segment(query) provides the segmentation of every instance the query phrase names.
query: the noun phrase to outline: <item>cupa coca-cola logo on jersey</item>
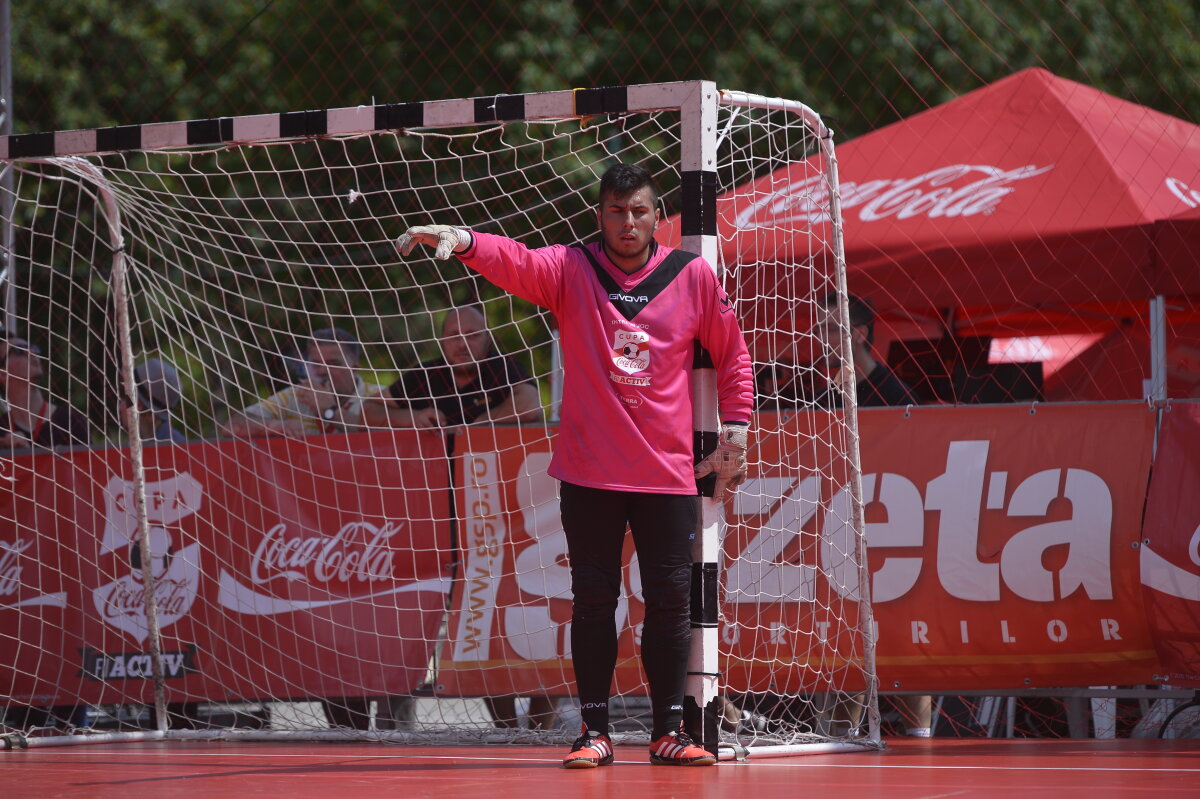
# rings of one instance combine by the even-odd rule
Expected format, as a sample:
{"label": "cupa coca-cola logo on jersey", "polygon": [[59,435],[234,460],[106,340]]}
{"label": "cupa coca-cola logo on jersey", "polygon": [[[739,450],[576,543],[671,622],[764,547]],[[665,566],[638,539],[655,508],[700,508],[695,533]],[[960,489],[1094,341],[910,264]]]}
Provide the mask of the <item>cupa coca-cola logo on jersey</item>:
{"label": "cupa coca-cola logo on jersey", "polygon": [[[973,216],[992,213],[1004,198],[1015,191],[1018,183],[1045,173],[1054,168],[1053,164],[1042,166],[1029,165],[1008,169],[987,165],[955,164],[940,167],[909,178],[845,181],[840,184],[841,209],[846,217],[853,208],[860,220],[866,222],[888,218],[903,219],[920,216],[932,218]],[[829,219],[829,187],[823,175],[814,175],[784,188],[750,204],[737,214],[735,222],[738,229],[747,230],[787,223],[819,223]]]}
{"label": "cupa coca-cola logo on jersey", "polygon": [[649,336],[645,331],[615,330],[612,348],[613,362],[623,373],[634,374],[648,368],[650,359]]}

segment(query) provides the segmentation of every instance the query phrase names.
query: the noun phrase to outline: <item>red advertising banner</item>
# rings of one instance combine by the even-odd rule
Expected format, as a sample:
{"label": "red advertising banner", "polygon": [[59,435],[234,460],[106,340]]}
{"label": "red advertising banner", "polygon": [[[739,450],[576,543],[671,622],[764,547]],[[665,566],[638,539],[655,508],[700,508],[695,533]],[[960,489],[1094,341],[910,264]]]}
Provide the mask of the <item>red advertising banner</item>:
{"label": "red advertising banner", "polygon": [[1149,683],[1154,680],[1157,662],[1142,596],[1138,551],[1156,413],[1143,403],[1117,405],[871,409],[860,412],[865,510],[881,686],[906,689],[1001,688]]}
{"label": "red advertising banner", "polygon": [[1200,687],[1200,403],[1175,403],[1163,412],[1159,447],[1156,452],[1139,555],[1147,611],[1153,639],[1161,662],[1161,679],[1177,687]]}
{"label": "red advertising banner", "polygon": [[[448,695],[532,693],[570,683],[570,579],[554,480],[547,475],[554,428],[469,428],[458,437],[453,463],[458,540],[451,541],[450,472],[441,436],[410,431],[284,440],[202,442],[146,449],[149,534],[170,701],[407,693],[423,679],[449,596],[448,640],[441,654],[438,690]],[[1195,686],[1200,645],[1200,410],[1182,403],[1165,412],[1151,489],[1147,494],[1155,416],[1144,404],[874,409],[859,413],[868,562],[881,683],[885,688],[921,691],[1169,682]],[[0,667],[0,695],[31,704],[148,700],[149,659],[128,455],[119,448],[61,454],[19,455],[0,463],[0,637],[7,655]],[[750,480],[727,505],[721,638],[726,686],[733,691],[762,690],[768,678],[784,690],[821,690],[814,665],[863,656],[852,632],[859,612],[856,555],[846,534],[849,477],[845,462],[816,463],[810,440],[839,430],[828,413],[758,417]],[[637,657],[643,611],[635,555],[628,541],[619,627],[618,690],[636,692],[642,681]]]}
{"label": "red advertising banner", "polygon": [[[148,533],[169,700],[336,696],[409,692],[424,678],[449,589],[448,473],[441,436],[400,431],[379,434],[185,444],[146,448]],[[0,693],[20,702],[126,701],[152,699],[140,554],[129,459],[124,449],[100,449],[60,454],[19,455],[8,460],[0,487],[0,639],[9,642],[0,677]]]}
{"label": "red advertising banner", "polygon": [[723,586],[720,635],[722,684],[736,692],[814,692],[862,689],[866,665],[860,631],[863,627],[858,547],[852,524],[851,464],[845,426],[839,417],[827,412],[806,412],[782,418],[777,414],[759,414],[754,427],[749,478],[726,504],[727,525],[722,544]]}
{"label": "red advertising banner", "polygon": [[[571,590],[566,541],[559,518],[557,481],[546,473],[553,443],[554,428],[525,427],[496,429],[470,428],[455,442],[462,565],[452,598],[448,623],[449,637],[439,665],[437,691],[450,695],[532,693],[571,682],[570,659]],[[616,685],[620,691],[634,691],[641,681],[634,632],[641,619],[640,592],[628,562],[632,547],[628,545],[623,596],[617,613],[620,633]]]}
{"label": "red advertising banner", "polygon": [[[1128,405],[871,409],[859,413],[867,541],[881,683],[888,688],[913,690],[1151,683],[1159,666],[1145,609],[1138,553],[1155,418],[1145,404]],[[727,507],[722,644],[726,685],[732,690],[760,690],[767,679],[788,690],[817,689],[813,663],[833,664],[834,652],[860,654],[840,617],[858,624],[856,565],[844,536],[849,508],[846,463],[811,463],[815,449],[795,444],[837,430],[826,413],[809,413],[782,420],[765,414],[758,419],[751,478]],[[472,431],[460,447],[463,572],[452,602],[449,641],[438,679],[445,693],[532,692],[569,681],[569,574],[553,479],[546,476],[552,430]],[[617,681],[622,690],[641,684],[635,653],[641,622],[640,585],[627,563],[618,627],[621,633]],[[793,530],[793,539],[759,536],[762,527]]]}

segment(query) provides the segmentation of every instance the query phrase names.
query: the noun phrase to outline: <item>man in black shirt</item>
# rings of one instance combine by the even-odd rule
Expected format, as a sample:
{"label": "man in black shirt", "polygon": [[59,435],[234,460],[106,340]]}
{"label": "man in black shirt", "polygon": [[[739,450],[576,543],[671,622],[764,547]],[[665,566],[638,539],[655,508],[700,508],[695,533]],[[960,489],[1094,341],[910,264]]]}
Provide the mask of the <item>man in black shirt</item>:
{"label": "man in black shirt", "polygon": [[[542,418],[539,392],[533,380],[518,362],[496,350],[483,314],[478,308],[468,306],[448,311],[442,322],[440,344],[443,356],[423,362],[418,369],[407,370],[376,399],[364,405],[368,425],[384,424],[396,427],[449,428],[477,422],[539,422]],[[518,725],[514,695],[486,697],[484,701],[497,727],[513,727]],[[529,712],[530,726],[551,729],[555,723],[555,703],[550,697],[539,694],[530,697]],[[452,450],[452,436],[447,436],[448,455]]]}
{"label": "man in black shirt", "polygon": [[836,293],[825,296],[813,333],[822,343],[827,354],[825,359],[831,373],[831,384],[825,394],[817,398],[817,407],[840,408],[851,378],[855,384],[858,407],[909,405],[919,402],[912,391],[885,363],[876,360],[872,346],[874,330],[875,312],[869,301],[852,295],[847,298],[850,328],[848,342],[851,352],[850,364],[842,353],[841,340],[838,329]]}
{"label": "man in black shirt", "polygon": [[442,357],[423,362],[418,369],[408,370],[385,390],[377,402],[368,403],[367,419],[370,424],[424,428],[452,427],[482,421],[495,423],[540,421],[542,417],[540,398],[535,384],[522,366],[513,359],[496,351],[482,312],[472,306],[449,310],[443,320],[441,334]]}
{"label": "man in black shirt", "polygon": [[[865,299],[850,294],[847,299],[850,330],[849,341],[853,366],[852,372],[842,352],[837,319],[837,295],[832,293],[825,296],[823,307],[813,331],[829,354],[826,360],[832,374],[832,381],[825,395],[818,398],[818,406],[840,409],[850,378],[854,380],[858,407],[911,405],[919,403],[915,394],[886,364],[875,359],[873,348],[875,314],[873,306]],[[900,714],[906,720],[907,734],[928,738],[931,726],[932,700],[930,696],[906,695],[895,698]],[[856,707],[849,712],[851,726],[857,726],[859,719]]]}

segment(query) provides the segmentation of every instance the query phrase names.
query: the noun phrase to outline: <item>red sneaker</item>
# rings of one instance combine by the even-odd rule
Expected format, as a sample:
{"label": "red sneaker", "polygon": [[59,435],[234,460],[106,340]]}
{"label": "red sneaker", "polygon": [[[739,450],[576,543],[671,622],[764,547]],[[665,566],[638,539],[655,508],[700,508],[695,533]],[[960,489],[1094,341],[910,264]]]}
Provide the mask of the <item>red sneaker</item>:
{"label": "red sneaker", "polygon": [[716,764],[716,757],[711,753],[695,745],[694,741],[683,731],[669,733],[650,743],[650,763],[656,765],[707,766]]}
{"label": "red sneaker", "polygon": [[584,726],[581,736],[574,741],[570,753],[563,759],[563,767],[572,769],[585,768],[593,768],[612,764],[614,758],[612,743],[608,735],[588,731]]}

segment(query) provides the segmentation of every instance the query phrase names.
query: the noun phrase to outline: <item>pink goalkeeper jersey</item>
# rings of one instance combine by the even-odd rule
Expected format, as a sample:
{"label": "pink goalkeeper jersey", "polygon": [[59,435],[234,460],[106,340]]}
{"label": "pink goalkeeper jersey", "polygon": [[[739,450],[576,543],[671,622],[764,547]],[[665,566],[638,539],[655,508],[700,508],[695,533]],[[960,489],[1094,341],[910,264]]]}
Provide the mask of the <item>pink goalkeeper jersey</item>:
{"label": "pink goalkeeper jersey", "polygon": [[552,311],[559,321],[565,373],[561,422],[549,473],[560,480],[592,488],[694,495],[693,456],[692,364],[697,341],[709,353],[716,368],[721,419],[728,422],[749,422],[754,392],[751,362],[732,307],[711,266],[696,255],[656,245],[648,264],[630,276],[613,266],[597,242],[583,248],[555,246],[534,250],[503,236],[474,233],[472,247],[457,257],[501,288]]}

